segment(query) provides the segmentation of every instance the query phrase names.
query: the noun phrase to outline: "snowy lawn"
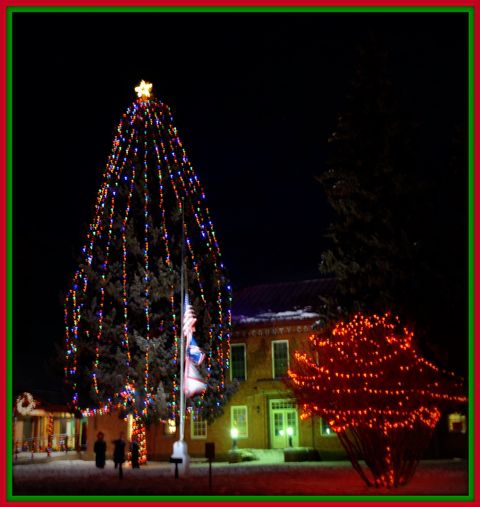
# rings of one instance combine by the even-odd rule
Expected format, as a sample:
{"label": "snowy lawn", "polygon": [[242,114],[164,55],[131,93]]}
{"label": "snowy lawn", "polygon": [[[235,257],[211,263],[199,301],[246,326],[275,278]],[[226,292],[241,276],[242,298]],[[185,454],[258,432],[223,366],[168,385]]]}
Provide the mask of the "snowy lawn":
{"label": "snowy lawn", "polygon": [[18,464],[13,467],[13,494],[111,495],[321,495],[466,495],[468,491],[468,467],[466,461],[456,460],[427,461],[420,463],[416,474],[409,485],[388,491],[366,487],[348,462],[261,463],[252,462],[237,464],[213,463],[213,489],[209,492],[208,477],[208,463],[192,463],[189,476],[175,480],[172,465],[166,463],[152,462],[140,469],[124,468],[124,480],[120,480],[112,462],[108,461],[105,469],[96,469],[93,461],[71,460],[52,461],[44,464]]}

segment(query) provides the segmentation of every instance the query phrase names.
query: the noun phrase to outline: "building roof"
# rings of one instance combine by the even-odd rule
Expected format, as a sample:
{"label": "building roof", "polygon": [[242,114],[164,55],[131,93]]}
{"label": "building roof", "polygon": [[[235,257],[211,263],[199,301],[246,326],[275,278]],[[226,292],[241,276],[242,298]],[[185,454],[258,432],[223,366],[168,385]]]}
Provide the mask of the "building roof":
{"label": "building roof", "polygon": [[232,320],[236,324],[246,324],[260,322],[308,319],[319,317],[314,309],[321,305],[320,296],[326,296],[332,294],[335,288],[335,280],[330,278],[290,282],[259,285],[245,288],[233,294]]}

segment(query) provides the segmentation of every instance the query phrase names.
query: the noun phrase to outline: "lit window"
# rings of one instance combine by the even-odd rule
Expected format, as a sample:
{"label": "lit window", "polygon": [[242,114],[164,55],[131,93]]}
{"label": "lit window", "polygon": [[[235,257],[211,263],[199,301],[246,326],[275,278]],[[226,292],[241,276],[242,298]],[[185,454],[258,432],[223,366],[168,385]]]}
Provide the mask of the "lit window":
{"label": "lit window", "polygon": [[320,432],[321,436],[331,436],[335,435],[335,433],[330,427],[326,421],[322,418],[321,420],[320,418]]}
{"label": "lit window", "polygon": [[289,359],[288,340],[283,340],[281,341],[273,341],[272,344],[273,371],[273,378],[281,378],[286,377],[289,366]]}
{"label": "lit window", "polygon": [[231,379],[242,380],[246,380],[246,348],[245,344],[231,344]]}
{"label": "lit window", "polygon": [[165,424],[165,434],[170,435],[172,435],[176,433],[176,423],[175,419],[169,419]]}
{"label": "lit window", "polygon": [[274,400],[270,402],[271,408],[271,409],[275,410],[284,409],[297,409],[297,404],[295,399],[283,399],[279,400]]}
{"label": "lit window", "polygon": [[458,413],[452,413],[448,415],[448,431],[451,433],[466,433],[466,416],[462,414]]}
{"label": "lit window", "polygon": [[191,417],[191,439],[202,439],[207,437],[207,421],[203,419],[203,417],[199,413],[192,412]]}
{"label": "lit window", "polygon": [[238,438],[248,438],[247,406],[231,406],[231,414],[232,428],[236,428],[238,431]]}

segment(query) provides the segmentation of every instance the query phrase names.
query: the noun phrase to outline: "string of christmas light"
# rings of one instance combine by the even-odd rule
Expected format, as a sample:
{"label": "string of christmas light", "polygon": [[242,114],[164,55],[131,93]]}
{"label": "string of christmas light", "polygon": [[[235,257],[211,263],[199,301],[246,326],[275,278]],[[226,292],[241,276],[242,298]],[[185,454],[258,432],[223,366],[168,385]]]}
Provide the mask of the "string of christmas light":
{"label": "string of christmas light", "polygon": [[132,433],[131,437],[132,441],[136,441],[139,446],[139,464],[143,464],[147,462],[146,431],[144,422],[141,417],[137,416],[133,418],[132,425]]}
{"label": "string of christmas light", "polygon": [[[368,316],[357,314],[350,321],[337,323],[330,332],[310,336],[311,353],[296,351],[289,375],[290,382],[303,410],[301,415],[304,419],[313,415],[321,416],[339,437],[357,471],[368,485],[392,487],[406,483],[413,474],[421,454],[425,448],[445,406],[465,403],[467,400],[463,393],[462,379],[457,379],[453,373],[442,370],[421,356],[415,345],[413,332],[401,326],[398,317],[393,317],[389,314]],[[364,458],[373,476],[372,481],[358,463]]]}
{"label": "string of christmas light", "polygon": [[49,412],[48,414],[47,427],[47,453],[48,451],[49,453],[52,448],[53,444],[54,426],[54,418],[53,413]]}
{"label": "string of christmas light", "polygon": [[[167,394],[167,418],[173,419],[177,416],[180,309],[181,218],[183,213],[189,292],[200,322],[199,343],[207,352],[205,374],[216,390],[216,407],[221,406],[225,382],[231,326],[231,289],[226,280],[224,266],[204,192],[181,143],[170,108],[151,94],[151,84],[143,82],[135,89],[139,97],[124,113],[119,123],[95,203],[94,215],[82,250],[81,261],[65,300],[64,310],[66,359],[65,374],[72,391],[72,406],[86,415],[105,414],[116,408],[133,415],[137,432],[142,435],[141,425],[150,417],[161,412],[156,394],[159,389]],[[197,405],[204,399],[198,395],[194,400]],[[141,449],[147,449],[143,442],[139,442]],[[208,388],[202,396],[209,396]]]}
{"label": "string of christmas light", "polygon": [[[149,258],[149,202],[148,179],[148,145],[147,138],[148,118],[148,106],[143,112],[145,119],[144,142],[143,151],[144,155],[143,162],[143,186],[144,208],[144,268],[145,272],[144,279],[145,309],[146,331],[146,343],[144,378],[144,386],[145,396],[143,413],[146,414],[150,403],[149,380],[150,326],[150,281]],[[148,96],[150,96],[150,91],[151,87],[148,87]],[[140,448],[143,448],[141,443]]]}
{"label": "string of christmas light", "polygon": [[[206,241],[211,253],[215,256],[215,262],[218,270],[217,283],[218,320],[220,329],[223,329],[228,343],[230,339],[231,319],[231,285],[223,286],[221,271],[225,270],[220,258],[220,248],[215,237],[215,233],[209,210],[205,203],[205,193],[189,161],[173,123],[173,118],[170,108],[166,106],[169,122],[167,130],[170,135],[168,142],[170,151],[168,155],[160,129],[161,121],[154,111],[152,121],[157,127],[159,136],[161,140],[160,145],[162,149],[163,160],[167,162],[167,167],[175,194],[178,200],[180,191],[175,184],[175,179],[171,164],[168,163],[169,154],[173,161],[173,167],[178,166],[180,158],[184,165],[186,178],[180,171],[177,175],[185,193],[192,195],[192,199],[189,203],[191,211],[195,217],[198,226],[202,232],[202,236]],[[209,376],[211,371],[211,362],[216,352],[221,363],[228,367],[228,355],[225,351],[221,336],[213,337],[213,327],[209,328],[209,339],[210,343],[216,340],[216,351],[210,350],[207,362],[207,369]],[[202,300],[205,304],[206,301],[199,269],[188,233],[188,223],[185,223],[185,234],[187,246],[192,260],[192,264],[196,274]],[[224,368],[217,389],[222,399],[225,386]],[[227,306],[223,302],[223,293],[226,287],[227,293]],[[156,147],[157,158],[160,164],[160,150]],[[177,156],[177,147],[181,149],[181,156]],[[222,403],[221,398],[217,403],[219,407]],[[202,404],[199,399],[198,404]]]}

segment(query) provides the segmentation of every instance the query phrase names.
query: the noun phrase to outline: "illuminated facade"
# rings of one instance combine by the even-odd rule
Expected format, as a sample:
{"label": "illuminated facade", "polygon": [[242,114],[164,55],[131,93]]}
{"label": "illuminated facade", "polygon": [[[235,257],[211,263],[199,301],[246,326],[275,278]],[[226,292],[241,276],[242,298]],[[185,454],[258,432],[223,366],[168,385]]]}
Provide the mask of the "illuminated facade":
{"label": "illuminated facade", "polygon": [[[13,445],[14,457],[33,457],[38,454],[50,455],[59,452],[80,451],[87,447],[87,421],[75,417],[61,401],[52,402],[49,395],[43,396],[38,394],[22,393],[17,396],[14,408],[13,431]],[[26,394],[31,401],[29,405],[25,395]],[[22,401],[25,397],[25,401],[22,408]]]}
{"label": "illuminated facade", "polygon": [[284,381],[294,352],[305,349],[318,315],[311,309],[320,303],[319,296],[330,294],[334,289],[334,281],[329,279],[289,283],[271,284],[247,288],[235,294],[233,310],[234,329],[231,342],[230,371],[230,381],[239,381],[239,388],[227,407],[224,415],[207,428],[207,440],[216,435],[221,443],[220,450],[223,454],[233,445],[228,431],[235,427],[238,431],[237,445],[239,449],[251,449],[254,456],[256,449],[297,449],[297,459],[330,459],[343,457],[344,453],[336,436],[320,418],[312,418],[306,421],[301,421],[296,399]]}

